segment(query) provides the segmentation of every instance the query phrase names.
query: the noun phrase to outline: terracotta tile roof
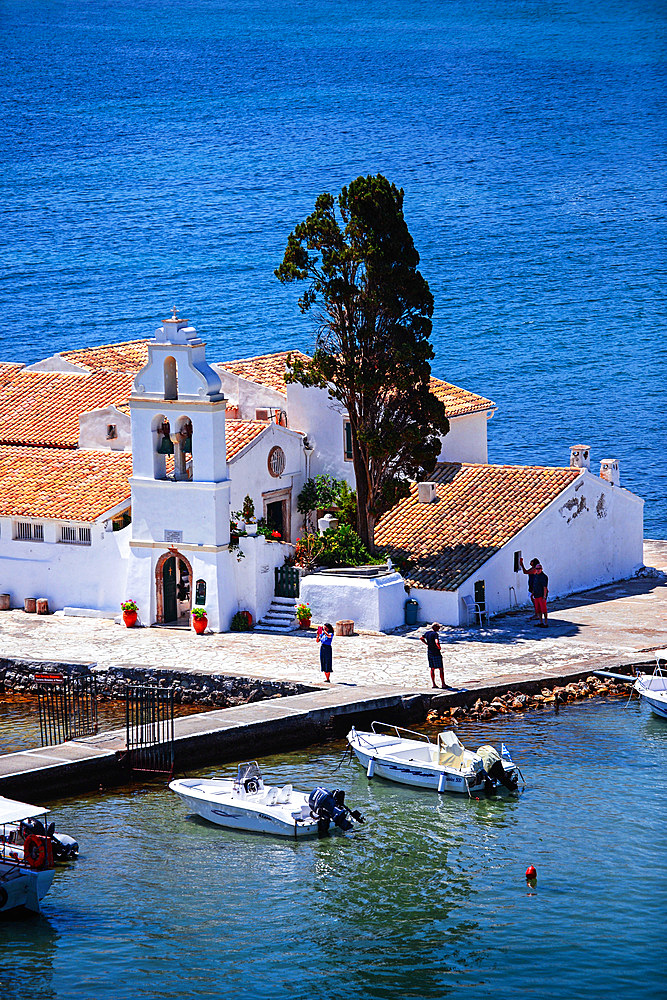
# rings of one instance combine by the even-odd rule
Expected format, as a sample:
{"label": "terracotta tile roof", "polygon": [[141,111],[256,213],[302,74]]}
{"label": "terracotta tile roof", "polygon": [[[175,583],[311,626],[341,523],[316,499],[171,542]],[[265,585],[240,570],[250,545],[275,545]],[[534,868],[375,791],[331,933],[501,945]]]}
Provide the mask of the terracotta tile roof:
{"label": "terracotta tile roof", "polygon": [[430,385],[431,392],[445,404],[448,418],[494,408],[495,404],[489,399],[480,396],[437,378],[431,376]]}
{"label": "terracotta tile roof", "polygon": [[77,447],[79,430],[79,415],[94,409],[116,404],[126,410],[134,375],[130,373],[99,371],[89,375],[69,373],[35,372],[19,369],[0,389],[0,443],[23,445],[39,445],[69,448]]}
{"label": "terracotta tile roof", "polygon": [[264,430],[269,426],[270,421],[258,421],[236,420],[227,418],[225,423],[226,429],[226,442],[227,460],[229,461],[260,434]]}
{"label": "terracotta tile roof", "polygon": [[419,503],[416,484],[412,484],[410,497],[401,501],[380,519],[375,530],[375,543],[393,555],[409,559],[412,565],[405,575],[411,586],[439,590],[455,590],[579,476],[579,470],[566,468],[507,466],[449,463],[439,463],[429,479],[436,483],[437,502]]}
{"label": "terracotta tile roof", "polygon": [[286,370],[287,358],[290,354],[296,358],[305,361],[311,360],[308,356],[299,351],[294,350],[275,353],[244,359],[218,363],[220,367],[233,374],[273,389],[286,396],[286,388],[284,376]]}
{"label": "terracotta tile roof", "polygon": [[61,352],[60,356],[72,363],[79,365],[91,371],[96,371],[101,369],[109,371],[137,373],[148,361],[148,339],[122,342],[114,344]]}
{"label": "terracotta tile roof", "polygon": [[20,363],[15,363],[5,362],[0,364],[0,389],[9,382],[18,371],[22,370],[25,366]]}
{"label": "terracotta tile roof", "polygon": [[129,477],[132,470],[132,459],[130,454],[77,450],[0,446],[0,516],[79,520],[90,522],[130,497]]}

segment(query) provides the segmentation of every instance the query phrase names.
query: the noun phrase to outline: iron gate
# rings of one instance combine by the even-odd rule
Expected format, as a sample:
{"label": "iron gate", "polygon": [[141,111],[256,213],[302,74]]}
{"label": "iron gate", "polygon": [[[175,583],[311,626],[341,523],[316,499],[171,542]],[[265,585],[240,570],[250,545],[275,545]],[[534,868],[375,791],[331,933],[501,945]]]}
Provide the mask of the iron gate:
{"label": "iron gate", "polygon": [[174,699],[172,690],[151,686],[131,686],[126,689],[126,743],[129,765],[134,770],[164,773],[172,773],[174,765]]}
{"label": "iron gate", "polygon": [[299,590],[300,576],[298,567],[284,565],[275,569],[275,596],[295,598],[299,596]]}
{"label": "iron gate", "polygon": [[60,674],[50,674],[35,674],[38,698],[41,746],[48,746],[66,742],[70,740],[94,734],[98,731],[96,677],[90,674],[65,676]]}

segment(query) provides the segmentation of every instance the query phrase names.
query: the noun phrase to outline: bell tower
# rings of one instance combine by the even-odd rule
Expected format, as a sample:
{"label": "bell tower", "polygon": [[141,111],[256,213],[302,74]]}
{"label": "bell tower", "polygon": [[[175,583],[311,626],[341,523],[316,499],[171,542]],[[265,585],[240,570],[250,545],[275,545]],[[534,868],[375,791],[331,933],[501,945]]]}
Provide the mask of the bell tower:
{"label": "bell tower", "polygon": [[[128,586],[136,588],[132,596],[139,604],[143,624],[172,620],[175,607],[184,625],[198,589],[198,603],[205,605],[212,630],[225,630],[228,626],[226,610],[235,595],[229,549],[230,493],[226,456],[225,427],[226,402],[219,377],[205,359],[205,344],[189,321],[178,316],[175,308],[148,344],[148,362],[135,377],[130,402],[133,459],[131,565]],[[164,592],[164,567],[181,596],[175,604],[170,593]]]}

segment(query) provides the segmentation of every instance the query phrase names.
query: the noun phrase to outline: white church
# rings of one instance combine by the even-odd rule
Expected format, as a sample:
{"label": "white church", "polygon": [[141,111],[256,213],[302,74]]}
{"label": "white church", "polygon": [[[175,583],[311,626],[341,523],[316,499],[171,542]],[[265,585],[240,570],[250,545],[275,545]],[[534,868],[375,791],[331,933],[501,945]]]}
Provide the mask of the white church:
{"label": "white church", "polygon": [[[324,472],[354,484],[348,415],[324,391],[284,382],[288,352],[211,363],[194,328],[174,312],[150,339],[63,352],[30,365],[0,362],[0,592],[11,607],[23,607],[26,599],[47,598],[50,610],[76,615],[118,616],[121,601],[136,600],[142,624],[188,623],[192,606],[205,606],[211,630],[227,631],[234,613],[248,610],[256,622],[269,614],[282,568],[304,528],[295,503],[306,479]],[[643,564],[643,501],[621,486],[618,459],[600,459],[600,475],[592,473],[589,447],[574,444],[564,467],[489,465],[486,426],[496,409],[492,401],[433,377],[430,388],[444,402],[451,425],[430,483],[419,483],[377,525],[375,542],[406,567],[403,576],[390,568],[369,576],[346,572],[312,573],[300,579],[300,599],[310,602],[315,620],[351,618],[362,628],[389,629],[402,624],[407,595],[419,602],[419,618],[459,626],[527,602],[527,588],[517,560],[538,556],[548,573],[552,598],[630,576]],[[275,536],[269,539],[250,528],[237,540],[230,538],[230,520],[248,494]]]}

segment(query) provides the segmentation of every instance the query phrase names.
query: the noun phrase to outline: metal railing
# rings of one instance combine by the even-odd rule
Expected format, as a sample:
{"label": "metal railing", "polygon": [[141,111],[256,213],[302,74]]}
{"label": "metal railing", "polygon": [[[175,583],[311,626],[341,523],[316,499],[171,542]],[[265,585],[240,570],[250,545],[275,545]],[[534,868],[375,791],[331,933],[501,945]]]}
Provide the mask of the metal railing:
{"label": "metal railing", "polygon": [[92,674],[67,676],[56,674],[35,674],[35,680],[37,687],[41,745],[45,746],[58,744],[93,734],[98,731],[96,678]]}
{"label": "metal railing", "polygon": [[141,686],[137,685],[126,688],[126,735],[127,761],[133,770],[161,773],[173,773],[174,763],[174,699],[172,690],[151,686]]}

